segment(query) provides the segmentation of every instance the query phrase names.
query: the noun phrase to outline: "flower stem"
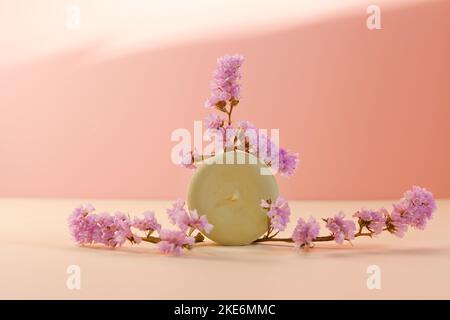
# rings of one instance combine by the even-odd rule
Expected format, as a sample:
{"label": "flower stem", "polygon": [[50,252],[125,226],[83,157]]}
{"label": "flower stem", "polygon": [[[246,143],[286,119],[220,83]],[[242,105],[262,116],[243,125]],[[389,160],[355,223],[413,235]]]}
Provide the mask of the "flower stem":
{"label": "flower stem", "polygon": [[148,236],[144,238],[142,238],[142,241],[153,243],[157,243],[161,241],[162,240],[158,237]]}
{"label": "flower stem", "polygon": [[232,105],[230,105],[230,109],[228,113],[227,111],[228,119],[228,125],[231,125],[231,117],[233,109],[234,106]]}
{"label": "flower stem", "polygon": [[[280,238],[268,237],[266,236],[264,237],[256,240],[252,243],[267,242],[285,242],[292,243],[294,239],[290,238]],[[320,236],[313,239],[313,242],[322,242],[331,241],[335,240],[333,235],[328,235],[330,236]],[[372,233],[369,232],[365,233],[359,231],[354,235],[356,239],[356,237],[367,236],[372,237]]]}
{"label": "flower stem", "polygon": [[[145,237],[141,238],[141,240],[146,242],[153,243],[155,244],[160,242],[162,240],[158,237],[150,236]],[[204,237],[195,236],[195,243],[203,242],[204,241]],[[191,230],[194,231],[195,229]]]}
{"label": "flower stem", "polygon": [[258,239],[253,242],[253,243],[264,242],[270,241],[277,242],[293,242],[292,238],[272,238],[265,237]]}
{"label": "flower stem", "polygon": [[195,157],[194,156],[193,162],[195,163],[199,163],[215,156],[215,154],[213,153],[211,154],[205,155],[203,154],[199,155]]}

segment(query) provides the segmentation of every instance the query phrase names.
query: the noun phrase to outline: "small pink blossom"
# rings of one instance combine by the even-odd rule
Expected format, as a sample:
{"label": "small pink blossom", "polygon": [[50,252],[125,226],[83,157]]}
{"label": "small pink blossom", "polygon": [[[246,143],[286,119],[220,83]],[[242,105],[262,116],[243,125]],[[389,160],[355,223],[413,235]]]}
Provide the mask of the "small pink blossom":
{"label": "small pink blossom", "polygon": [[282,148],[280,148],[279,151],[278,171],[283,175],[286,176],[292,176],[297,168],[299,163],[298,154],[289,153],[289,152]]}
{"label": "small pink blossom", "polygon": [[387,210],[383,208],[377,211],[362,209],[355,213],[353,216],[359,218],[359,224],[367,228],[371,232],[376,235],[381,233],[386,226],[386,217]]}
{"label": "small pink blossom", "polygon": [[436,204],[434,199],[432,193],[425,189],[414,185],[411,190],[406,191],[402,199],[393,204],[392,218],[400,223],[409,225],[410,226],[422,230],[427,226],[427,221],[431,219],[436,208]]}
{"label": "small pink blossom", "polygon": [[396,236],[402,239],[408,230],[408,226],[404,221],[398,212],[394,212],[390,215],[386,215],[386,226],[388,231]]}
{"label": "small pink blossom", "polygon": [[80,245],[88,244],[93,241],[93,233],[96,226],[95,218],[89,214],[95,211],[95,209],[92,205],[88,204],[77,207],[73,212],[68,219],[69,229],[74,240]]}
{"label": "small pink blossom", "polygon": [[311,245],[314,239],[319,236],[320,227],[317,221],[311,216],[307,222],[306,222],[301,218],[298,219],[297,225],[294,230],[292,237],[292,239],[298,248],[303,247],[306,245]]}
{"label": "small pink blossom", "polygon": [[411,190],[406,191],[403,196],[398,202],[393,204],[393,210],[391,214],[386,214],[386,227],[389,232],[399,237],[403,237],[407,231],[409,226],[422,230],[426,227],[428,221],[433,217],[433,213],[436,209],[436,204],[434,199],[432,193],[425,189],[414,185]]}
{"label": "small pink blossom", "polygon": [[131,228],[131,222],[128,216],[121,212],[111,215],[107,213],[98,214],[93,214],[94,210],[93,206],[82,206],[75,209],[73,213],[69,218],[69,228],[76,242],[80,245],[94,243],[100,243],[110,247],[115,247],[120,246],[127,240],[138,243],[142,240],[140,237],[132,233]]}
{"label": "small pink blossom", "polygon": [[180,150],[180,154],[179,152],[180,158],[180,165],[185,168],[190,169],[196,169],[195,160],[198,156],[198,154],[194,151],[188,151]]}
{"label": "small pink blossom", "polygon": [[218,130],[224,126],[225,119],[221,116],[215,113],[212,113],[208,115],[203,122],[204,126],[208,129]]}
{"label": "small pink blossom", "polygon": [[258,137],[259,131],[253,124],[246,120],[237,122],[237,128],[235,136],[236,143],[239,150],[242,150],[257,156],[258,148]]}
{"label": "small pink blossom", "polygon": [[328,218],[326,221],[326,226],[331,232],[334,238],[337,243],[342,244],[344,240],[350,240],[354,239],[354,235],[356,228],[354,221],[350,220],[344,220],[345,216],[341,211],[340,213],[332,218]]}
{"label": "small pink blossom", "polygon": [[161,241],[157,245],[158,249],[163,253],[170,254],[179,255],[182,253],[182,249],[186,246],[190,246],[194,244],[196,240],[192,237],[188,236],[184,233],[185,232],[163,229],[159,232]]}
{"label": "small pink blossom", "polygon": [[230,125],[229,124],[226,128],[225,126],[224,137],[225,142],[224,149],[226,151],[231,151],[235,149],[236,146],[237,148],[238,139],[237,134],[237,130]]}
{"label": "small pink blossom", "polygon": [[262,200],[260,206],[265,209],[268,210],[267,215],[270,220],[270,224],[272,228],[280,231],[284,231],[289,221],[290,214],[290,210],[288,202],[282,197],[278,197],[274,203],[268,200]]}
{"label": "small pink blossom", "polygon": [[170,223],[177,225],[182,231],[186,232],[190,228],[198,229],[207,233],[211,231],[213,227],[208,221],[206,215],[199,215],[196,209],[190,211],[190,216],[185,207],[185,201],[181,199],[177,199],[173,204],[172,207],[166,210],[168,215]]}
{"label": "small pink blossom", "polygon": [[131,230],[131,221],[128,215],[119,211],[114,214],[113,219],[113,223],[109,227],[113,233],[113,237],[109,239],[103,239],[107,241],[105,244],[111,247],[121,246],[127,240],[138,243],[141,241],[141,238],[133,234]]}
{"label": "small pink blossom", "polygon": [[121,212],[116,212],[113,216],[107,213],[103,213],[95,216],[96,227],[93,233],[93,241],[96,243],[101,243],[109,247],[115,247],[120,246],[128,239],[133,242],[140,242],[141,238],[135,235],[131,231],[131,222],[128,216]]}
{"label": "small pink blossom", "polygon": [[237,55],[225,55],[217,60],[217,67],[215,71],[210,85],[211,93],[210,98],[206,101],[205,106],[208,108],[212,108],[216,106],[223,105],[228,101],[233,100],[239,100],[240,96],[240,87],[238,80],[241,78],[240,69],[244,61],[244,57]]}
{"label": "small pink blossom", "polygon": [[181,219],[182,221],[186,220],[187,214],[187,212],[185,208],[185,201],[182,199],[178,199],[172,204],[172,208],[165,209],[168,216],[169,220],[172,224],[177,224]]}
{"label": "small pink blossom", "polygon": [[143,213],[143,218],[141,218],[135,217],[132,226],[142,231],[147,231],[145,232],[157,230],[158,232],[161,228],[161,226],[157,221],[155,215],[153,211],[147,211]]}
{"label": "small pink blossom", "polygon": [[213,225],[208,222],[206,215],[203,215],[199,216],[196,209],[190,211],[190,217],[189,217],[187,225],[193,228],[203,231],[208,234],[210,233],[213,228]]}
{"label": "small pink blossom", "polygon": [[244,131],[251,130],[257,130],[257,127],[254,125],[249,121],[245,120],[242,120],[237,123],[238,128]]}
{"label": "small pink blossom", "polygon": [[260,135],[258,139],[259,144],[258,147],[258,155],[265,163],[284,176],[292,176],[297,168],[299,163],[298,154],[291,153],[284,149],[277,146],[271,139],[264,135]]}
{"label": "small pink blossom", "polygon": [[264,161],[267,165],[272,167],[272,166],[276,169],[278,168],[279,158],[279,149],[278,147],[270,138],[263,134],[258,135],[258,146],[257,150],[259,158]]}

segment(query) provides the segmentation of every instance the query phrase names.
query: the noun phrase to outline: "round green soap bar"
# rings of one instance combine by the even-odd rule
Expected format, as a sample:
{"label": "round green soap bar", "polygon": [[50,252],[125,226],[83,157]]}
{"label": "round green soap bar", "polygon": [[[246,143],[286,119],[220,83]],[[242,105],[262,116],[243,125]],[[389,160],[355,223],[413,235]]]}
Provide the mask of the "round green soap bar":
{"label": "round green soap bar", "polygon": [[[205,161],[201,167],[197,169],[190,182],[188,194],[188,206],[190,210],[196,209],[199,215],[205,214],[208,220],[214,227],[210,234],[204,234],[210,239],[222,245],[245,245],[251,243],[265,233],[268,227],[267,211],[261,208],[260,204],[262,199],[276,199],[278,195],[278,187],[273,174],[266,174],[271,171],[264,163],[252,155],[241,151],[230,151],[216,156]],[[265,170],[265,174],[260,173]]]}

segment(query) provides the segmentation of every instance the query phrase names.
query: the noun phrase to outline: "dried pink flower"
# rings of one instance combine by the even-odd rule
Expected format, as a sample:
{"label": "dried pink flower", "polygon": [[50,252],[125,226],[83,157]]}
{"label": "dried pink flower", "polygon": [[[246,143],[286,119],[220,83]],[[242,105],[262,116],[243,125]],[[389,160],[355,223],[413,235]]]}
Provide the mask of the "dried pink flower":
{"label": "dried pink flower", "polygon": [[181,219],[185,219],[185,216],[187,216],[187,212],[185,208],[185,202],[184,200],[179,198],[173,203],[171,208],[166,209],[166,213],[167,213],[169,220],[172,224],[177,224],[177,222]]}
{"label": "dried pink flower", "polygon": [[274,202],[267,200],[262,200],[260,206],[265,209],[268,210],[267,215],[270,220],[270,224],[273,229],[280,231],[284,231],[289,221],[290,214],[290,210],[288,202],[282,197],[278,197]]}
{"label": "dried pink flower", "polygon": [[185,207],[185,201],[181,199],[177,199],[172,205],[172,207],[166,210],[168,215],[170,223],[177,225],[182,231],[186,232],[190,228],[197,229],[208,233],[212,230],[213,226],[208,222],[206,215],[199,215],[196,209],[192,210],[189,215]]}
{"label": "dried pink flower", "polygon": [[436,208],[436,204],[434,199],[432,193],[425,189],[414,185],[412,189],[405,192],[403,198],[393,205],[392,219],[415,228],[422,230],[426,228],[427,221],[431,219]]}
{"label": "dried pink flower", "polygon": [[196,209],[190,211],[190,216],[187,222],[187,225],[192,228],[200,230],[208,234],[210,233],[213,228],[213,225],[208,222],[206,215],[203,215],[199,216]]}
{"label": "dried pink flower", "polygon": [[334,238],[337,243],[342,244],[344,240],[350,240],[354,239],[354,235],[356,228],[354,221],[350,220],[344,220],[345,216],[343,212],[341,212],[332,218],[328,218],[326,221],[326,226],[331,232]]}
{"label": "dried pink flower", "polygon": [[132,226],[142,231],[147,231],[145,232],[154,231],[158,231],[161,229],[161,225],[156,221],[155,215],[153,211],[147,211],[143,213],[143,218],[141,218],[135,217]]}
{"label": "dried pink flower", "polygon": [[318,223],[314,217],[310,217],[308,221],[306,222],[301,218],[298,219],[297,224],[292,235],[292,239],[295,244],[298,248],[303,247],[307,245],[311,245],[314,239],[319,235],[320,227]]}
{"label": "dried pink flower", "polygon": [[93,233],[96,226],[95,218],[88,214],[90,214],[96,210],[92,205],[88,204],[86,205],[82,205],[74,209],[73,213],[69,216],[68,221],[69,229],[74,240],[80,245],[88,244],[93,242]]}
{"label": "dried pink flower", "polygon": [[198,154],[194,151],[190,151],[180,150],[179,157],[180,155],[180,165],[185,168],[192,169],[196,169],[195,160],[198,156]]}
{"label": "dried pink flower", "polygon": [[361,209],[352,216],[359,218],[358,222],[359,222],[360,226],[365,227],[371,232],[376,235],[381,233],[386,226],[386,213],[388,212],[383,208],[378,211],[369,210],[365,209]]}
{"label": "dried pink flower", "polygon": [[168,254],[180,255],[184,247],[193,245],[195,243],[195,239],[193,237],[187,236],[184,232],[164,229],[160,230],[160,237],[161,241],[157,245],[160,252]]}
{"label": "dried pink flower", "polygon": [[210,113],[205,119],[203,122],[204,125],[207,129],[218,130],[224,126],[225,120],[223,117],[215,113]]}
{"label": "dried pink flower", "polygon": [[213,78],[210,85],[211,93],[210,98],[206,101],[205,106],[209,108],[216,107],[222,104],[224,106],[229,101],[233,99],[237,101],[240,97],[240,86],[238,82],[241,76],[240,69],[245,59],[241,56],[236,54],[237,55],[225,55],[217,60],[217,67],[213,75]]}
{"label": "dried pink flower", "polygon": [[294,173],[299,163],[298,154],[289,153],[289,152],[282,148],[281,149],[280,147],[279,152],[278,171],[283,175],[288,176],[292,176]]}

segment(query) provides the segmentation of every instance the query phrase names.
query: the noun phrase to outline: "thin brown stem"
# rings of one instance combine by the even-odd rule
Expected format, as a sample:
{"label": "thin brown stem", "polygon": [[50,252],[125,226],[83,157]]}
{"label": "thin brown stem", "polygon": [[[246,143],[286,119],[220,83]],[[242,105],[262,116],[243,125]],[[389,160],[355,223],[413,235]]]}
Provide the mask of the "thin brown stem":
{"label": "thin brown stem", "polygon": [[[264,237],[256,240],[252,243],[267,242],[285,242],[292,243],[294,239],[290,238],[278,238],[268,237],[266,236]],[[317,237],[311,241],[315,242],[324,242],[331,241],[335,240],[333,235],[327,235],[329,236],[323,236]],[[363,236],[367,236],[372,237],[372,233],[368,232],[364,233],[360,231],[358,231],[358,232],[354,234],[355,238]]]}
{"label": "thin brown stem", "polygon": [[269,238],[263,237],[265,238],[261,238],[254,241],[253,243],[264,242],[270,241],[277,242],[293,242],[292,238]]}
{"label": "thin brown stem", "polygon": [[279,231],[277,231],[277,232],[270,236],[270,238],[272,238],[276,237],[279,233]]}
{"label": "thin brown stem", "polygon": [[153,243],[157,243],[161,241],[162,240],[158,237],[148,236],[144,238],[142,238],[142,241]]}
{"label": "thin brown stem", "polygon": [[216,155],[212,154],[206,155],[200,154],[202,155],[199,155],[193,159],[194,163],[198,163],[213,157]]}
{"label": "thin brown stem", "polygon": [[329,236],[315,237],[317,238],[313,239],[313,242],[321,242],[332,241],[334,240],[334,236],[330,235]]}
{"label": "thin brown stem", "polygon": [[228,125],[231,125],[232,121],[231,122],[231,117],[234,106],[231,104],[230,105],[230,109],[228,113],[227,111],[228,119]]}
{"label": "thin brown stem", "polygon": [[364,232],[359,232],[355,234],[355,237],[366,236],[372,237],[372,233],[370,232],[362,233]]}
{"label": "thin brown stem", "polygon": [[[159,237],[149,236],[145,237],[143,237],[142,240],[143,241],[156,244],[157,243],[158,243],[162,240]],[[204,240],[204,238],[202,237],[195,237],[195,241],[196,243],[203,242]],[[196,229],[192,229],[193,232]]]}

